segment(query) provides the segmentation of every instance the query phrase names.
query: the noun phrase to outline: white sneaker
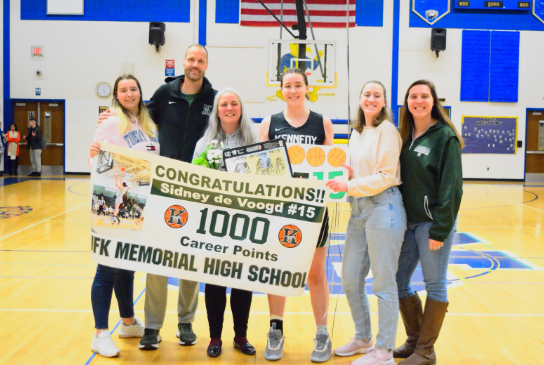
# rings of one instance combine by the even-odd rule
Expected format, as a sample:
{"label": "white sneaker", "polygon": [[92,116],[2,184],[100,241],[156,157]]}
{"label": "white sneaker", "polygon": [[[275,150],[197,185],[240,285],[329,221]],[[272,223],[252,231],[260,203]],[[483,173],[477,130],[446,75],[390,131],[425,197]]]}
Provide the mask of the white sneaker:
{"label": "white sneaker", "polygon": [[131,325],[125,325],[124,323],[120,323],[118,336],[121,338],[140,338],[143,336],[145,327],[144,323],[137,317],[135,317],[135,323]]}
{"label": "white sneaker", "polygon": [[100,355],[104,357],[115,357],[120,355],[120,351],[116,346],[112,339],[109,330],[103,330],[98,336],[94,335],[93,340],[91,345],[91,349],[94,353],[98,353]]}
{"label": "white sneaker", "polygon": [[368,354],[357,359],[350,364],[353,365],[396,365],[393,357],[393,352],[390,350],[385,350],[378,348],[368,351]]}
{"label": "white sneaker", "polygon": [[355,338],[351,338],[351,340],[349,343],[339,347],[334,350],[335,355],[340,356],[351,356],[358,353],[363,354],[367,353],[374,349],[371,337],[368,341],[361,339]]}

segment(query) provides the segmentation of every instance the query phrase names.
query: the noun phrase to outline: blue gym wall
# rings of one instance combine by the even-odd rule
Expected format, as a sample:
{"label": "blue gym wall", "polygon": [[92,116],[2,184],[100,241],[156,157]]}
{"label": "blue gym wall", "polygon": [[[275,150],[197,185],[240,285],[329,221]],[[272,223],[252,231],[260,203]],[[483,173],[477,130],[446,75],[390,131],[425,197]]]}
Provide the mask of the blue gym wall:
{"label": "blue gym wall", "polygon": [[[253,118],[261,118],[284,107],[276,94],[277,88],[265,86],[268,53],[268,40],[280,38],[279,28],[252,28],[239,26],[239,0],[153,0],[128,3],[117,0],[85,0],[85,16],[46,16],[45,11],[46,0],[3,0],[3,109],[4,119],[9,120],[11,99],[66,99],[67,172],[86,172],[86,147],[94,134],[98,107],[108,105],[110,100],[97,97],[95,89],[97,82],[113,82],[125,63],[131,64],[142,85],[144,98],[148,99],[164,79],[166,60],[175,60],[175,74],[180,76],[185,48],[194,43],[207,44],[211,64],[206,74],[216,89],[229,86],[238,89],[245,97],[247,109]],[[420,77],[435,81],[439,95],[451,109],[452,121],[460,128],[463,115],[514,116],[519,118],[518,139],[525,142],[525,112],[527,108],[544,108],[542,91],[544,49],[538,45],[544,44],[544,25],[538,17],[544,10],[544,0],[530,2],[535,7],[525,11],[456,10],[452,1],[444,0],[356,0],[356,27],[349,29],[314,29],[317,40],[336,41],[337,83],[336,88],[315,90],[320,98],[309,107],[336,120],[335,131],[338,137],[346,137],[349,131],[345,121],[357,113],[359,93],[364,82],[373,79],[381,80],[387,88],[389,102],[396,114],[409,84]],[[523,178],[524,148],[514,156],[463,155],[464,176],[472,178]],[[158,53],[147,42],[149,21],[166,22],[166,43]],[[430,50],[430,32],[432,27],[447,28],[447,48],[437,56]],[[420,17],[426,9],[438,9],[441,17],[431,26]],[[479,49],[480,41],[472,41],[469,33],[480,30],[489,40],[489,48]],[[32,45],[44,46],[44,58],[29,57]],[[41,97],[33,94],[36,87],[43,89]],[[44,71],[40,78],[35,75],[37,69]],[[284,30],[283,39],[290,38]]]}

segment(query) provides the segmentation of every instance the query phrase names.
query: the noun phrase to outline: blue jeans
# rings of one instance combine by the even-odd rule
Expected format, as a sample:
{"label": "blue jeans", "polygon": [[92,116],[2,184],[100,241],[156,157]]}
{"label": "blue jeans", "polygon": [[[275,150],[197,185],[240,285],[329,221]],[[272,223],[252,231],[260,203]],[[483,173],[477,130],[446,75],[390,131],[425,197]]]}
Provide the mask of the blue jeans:
{"label": "blue jeans", "polygon": [[129,318],[134,317],[133,300],[133,289],[134,271],[127,270],[110,267],[104,265],[98,264],[94,280],[92,285],[91,296],[92,305],[96,329],[108,329],[108,320],[113,291],[114,289],[118,303],[121,318]]}
{"label": "blue jeans", "polygon": [[432,222],[426,222],[422,223],[409,224],[405,234],[404,240],[401,251],[396,279],[397,279],[398,290],[400,299],[406,298],[416,294],[409,282],[420,260],[421,262],[421,268],[428,298],[441,302],[447,302],[447,273],[448,263],[457,224],[455,224],[452,230],[444,241],[443,246],[437,250],[430,250],[429,245],[429,232]]}
{"label": "blue jeans", "polygon": [[356,198],[350,197],[351,212],[346,235],[342,269],[342,281],[355,326],[355,338],[367,339],[372,337],[369,303],[366,290],[366,278],[371,267],[373,275],[373,293],[378,297],[379,319],[379,330],[376,340],[376,347],[383,349],[394,349],[395,345],[399,312],[398,294],[395,278],[402,241],[406,227],[406,215],[401,195],[397,187],[392,187],[377,195],[370,197]]}

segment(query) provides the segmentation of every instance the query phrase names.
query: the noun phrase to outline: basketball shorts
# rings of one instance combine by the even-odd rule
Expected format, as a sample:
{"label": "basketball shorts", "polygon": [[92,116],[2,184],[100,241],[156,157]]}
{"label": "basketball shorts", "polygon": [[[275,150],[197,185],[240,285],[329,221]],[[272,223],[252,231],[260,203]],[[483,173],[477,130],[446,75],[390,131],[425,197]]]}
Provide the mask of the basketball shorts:
{"label": "basketball shorts", "polygon": [[329,217],[328,210],[326,207],[319,237],[316,248],[327,247],[330,245],[329,234]]}

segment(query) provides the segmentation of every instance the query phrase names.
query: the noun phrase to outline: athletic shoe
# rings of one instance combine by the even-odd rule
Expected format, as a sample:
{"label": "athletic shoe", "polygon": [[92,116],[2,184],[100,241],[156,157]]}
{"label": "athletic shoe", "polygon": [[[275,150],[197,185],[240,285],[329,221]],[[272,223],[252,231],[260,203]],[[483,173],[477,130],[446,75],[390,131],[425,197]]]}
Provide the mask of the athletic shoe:
{"label": "athletic shoe", "polygon": [[340,347],[334,350],[335,355],[340,356],[351,356],[358,353],[367,353],[375,348],[374,347],[371,339],[365,341],[361,339],[355,338],[351,338],[351,341],[347,344]]}
{"label": "athletic shoe", "polygon": [[332,343],[328,334],[318,334],[314,340],[315,343],[313,351],[311,355],[311,362],[325,362],[329,360],[332,350]]}
{"label": "athletic shoe", "polygon": [[91,350],[96,353],[104,357],[115,357],[120,355],[120,352],[113,341],[110,332],[107,330],[102,330],[98,336],[93,336],[93,340],[91,346]]}
{"label": "athletic shoe", "polygon": [[142,338],[139,345],[139,348],[143,350],[155,350],[159,348],[159,343],[162,339],[159,333],[161,331],[153,329],[145,328],[143,337]]}
{"label": "athletic shoe", "polygon": [[393,356],[393,352],[377,348],[370,351],[365,355],[357,359],[350,364],[352,365],[394,365],[395,363]]}
{"label": "athletic shoe", "polygon": [[264,354],[265,359],[274,361],[282,358],[282,354],[284,345],[284,337],[280,330],[276,330],[271,328],[267,336],[268,337],[267,341],[267,345]]}
{"label": "athletic shoe", "polygon": [[144,334],[145,327],[142,321],[137,317],[135,317],[135,323],[131,325],[125,325],[123,322],[119,327],[119,331],[118,336],[121,338],[141,338]]}
{"label": "athletic shoe", "polygon": [[178,342],[180,345],[189,346],[196,344],[198,342],[196,334],[193,332],[191,323],[178,323],[178,329],[175,336],[179,338],[179,342]]}

